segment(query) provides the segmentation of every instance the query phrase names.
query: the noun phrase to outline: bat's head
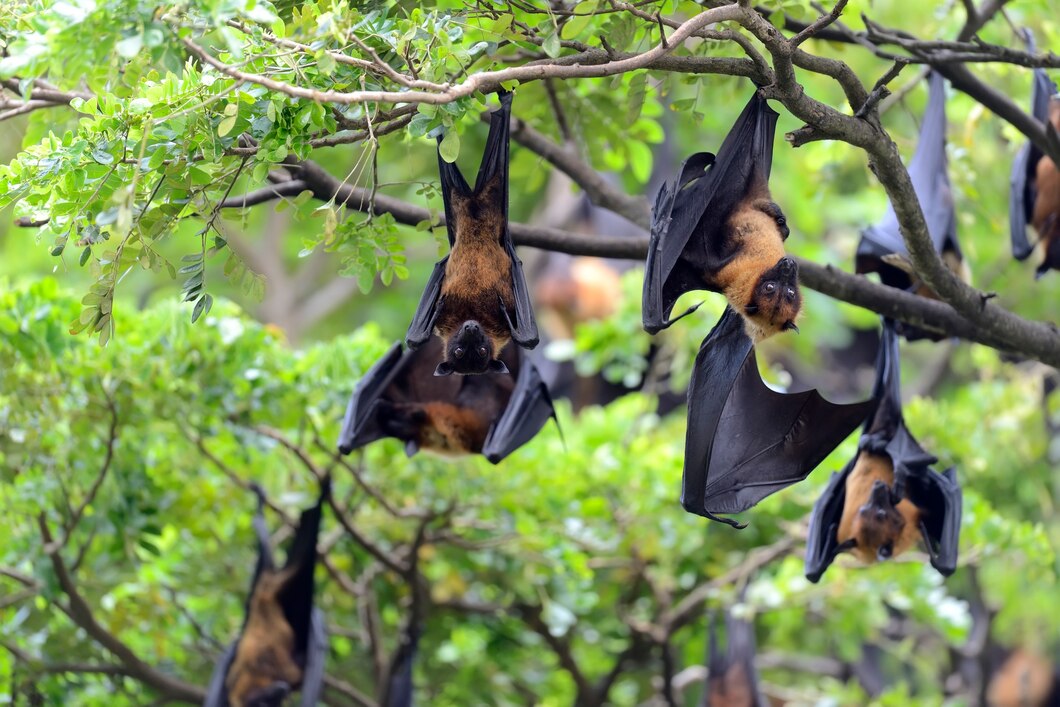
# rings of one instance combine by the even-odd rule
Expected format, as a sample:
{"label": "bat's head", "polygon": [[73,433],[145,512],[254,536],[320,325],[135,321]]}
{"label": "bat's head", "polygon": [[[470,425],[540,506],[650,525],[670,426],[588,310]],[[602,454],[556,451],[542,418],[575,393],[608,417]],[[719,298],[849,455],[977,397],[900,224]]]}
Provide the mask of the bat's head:
{"label": "bat's head", "polygon": [[282,681],[274,681],[267,686],[248,694],[243,703],[246,707],[281,707],[292,690],[290,685],[286,682]]}
{"label": "bat's head", "polygon": [[801,294],[798,282],[798,267],[794,260],[786,256],[780,259],[774,266],[761,274],[752,291],[743,312],[762,333],[761,339],[785,330],[799,331],[795,323],[801,309]]}
{"label": "bat's head", "polygon": [[445,376],[453,374],[470,375],[490,373],[508,373],[508,368],[497,356],[499,347],[496,341],[478,321],[468,320],[458,327],[445,343],[445,358],[437,367],[434,376]]}
{"label": "bat's head", "polygon": [[907,519],[898,507],[900,501],[894,493],[892,487],[881,480],[875,480],[865,503],[859,507],[853,520],[852,527],[854,543],[852,550],[857,557],[868,564],[889,559],[903,551],[902,539],[906,534]]}

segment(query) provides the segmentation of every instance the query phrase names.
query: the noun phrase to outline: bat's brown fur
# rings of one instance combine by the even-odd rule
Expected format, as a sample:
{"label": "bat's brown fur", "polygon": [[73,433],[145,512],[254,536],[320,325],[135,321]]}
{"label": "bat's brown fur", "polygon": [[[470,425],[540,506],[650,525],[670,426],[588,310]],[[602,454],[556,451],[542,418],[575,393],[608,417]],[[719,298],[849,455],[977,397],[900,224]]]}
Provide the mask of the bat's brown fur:
{"label": "bat's brown fur", "polygon": [[1049,699],[1057,689],[1052,665],[1042,657],[1023,649],[1016,649],[991,679],[987,693],[987,700],[989,707],[1045,707],[1050,704]]}
{"label": "bat's brown fur", "polygon": [[297,572],[298,565],[279,570],[266,569],[262,572],[252,594],[247,622],[225,682],[229,700],[233,707],[243,707],[256,693],[279,681],[285,682],[294,690],[302,683],[303,670],[293,659],[295,636],[293,629],[285,617],[279,599],[286,585]]}
{"label": "bat's brown fur", "polygon": [[[1044,257],[1039,273],[1051,268],[1060,269],[1060,171],[1054,161],[1047,154],[1039,160],[1036,170],[1036,183],[1037,193],[1031,222],[1038,234]],[[1049,120],[1056,129],[1060,131],[1060,99],[1053,98],[1050,103]]]}
{"label": "bat's brown fur", "polygon": [[[798,316],[802,299],[798,295],[792,303],[782,298],[776,301],[756,301],[756,291],[764,274],[776,267],[785,256],[784,235],[774,216],[768,211],[771,201],[768,189],[764,182],[759,182],[743,201],[738,204],[728,219],[725,238],[732,242],[728,247],[738,254],[716,273],[705,273],[706,281],[724,294],[729,302],[749,323],[748,332],[756,342],[790,327]],[[758,304],[758,312],[747,314],[748,304]],[[792,283],[797,294],[798,283]]]}
{"label": "bat's brown fur", "polygon": [[739,663],[735,663],[728,668],[723,675],[710,675],[708,681],[708,699],[706,704],[712,707],[755,707],[755,691],[747,672],[743,665]]}
{"label": "bat's brown fur", "polygon": [[423,403],[422,408],[426,414],[426,421],[420,429],[419,444],[421,448],[444,454],[456,455],[481,452],[492,420],[485,417],[479,408],[463,407],[443,402]]}
{"label": "bat's brown fur", "polygon": [[894,479],[893,463],[889,457],[862,451],[859,455],[854,467],[846,479],[844,508],[837,534],[837,541],[842,544],[852,539],[857,541],[851,552],[861,561],[870,564],[877,562],[879,548],[889,542],[893,546],[892,557],[897,557],[915,544],[919,536],[920,510],[907,499],[901,499],[896,507],[897,513],[888,514],[886,518],[877,519],[873,513],[861,513],[862,507],[868,503],[871,491],[876,481],[880,480],[889,487],[893,487]]}
{"label": "bat's brown fur", "polygon": [[455,237],[441,290],[442,306],[435,327],[438,334],[445,342],[444,350],[448,350],[450,339],[463,323],[470,320],[478,321],[489,337],[492,347],[489,358],[496,359],[510,339],[510,329],[502,307],[513,313],[515,307],[515,299],[512,285],[511,260],[502,244],[504,221],[502,185],[503,175],[499,173],[477,195],[469,196],[454,188],[449,192]]}
{"label": "bat's brown fur", "polygon": [[555,315],[555,326],[552,332],[553,338],[573,338],[575,324],[605,318],[611,315],[621,297],[621,284],[618,272],[606,264],[602,259],[594,257],[577,257],[570,264],[569,271],[555,274],[547,274],[537,280],[535,291],[537,303]]}

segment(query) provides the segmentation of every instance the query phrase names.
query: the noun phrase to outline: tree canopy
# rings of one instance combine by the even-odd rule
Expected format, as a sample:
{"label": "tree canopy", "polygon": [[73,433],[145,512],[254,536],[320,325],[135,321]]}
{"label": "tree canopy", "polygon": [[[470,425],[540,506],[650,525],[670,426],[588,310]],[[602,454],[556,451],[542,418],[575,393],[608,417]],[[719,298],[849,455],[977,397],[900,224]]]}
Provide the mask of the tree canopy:
{"label": "tree canopy", "polygon": [[[970,669],[991,642],[1056,655],[1060,464],[1060,405],[1048,382],[1060,360],[1060,276],[1032,279],[1033,263],[1012,260],[1008,240],[1009,167],[1027,140],[1060,158],[1060,139],[1028,113],[1032,68],[1059,77],[1058,22],[1048,0],[818,7],[816,3],[633,2],[376,3],[203,0],[157,5],[126,0],[17,0],[0,4],[0,382],[0,678],[12,686],[9,704],[200,702],[216,656],[239,629],[253,561],[251,481],[269,492],[268,522],[281,542],[327,472],[335,480],[321,541],[318,602],[330,619],[327,704],[378,705],[389,663],[413,614],[423,619],[414,683],[421,704],[697,704],[709,612],[728,608],[755,620],[765,692],[790,704],[980,704],[985,674]],[[853,400],[872,384],[857,342],[884,314],[955,340],[903,345],[906,423],[965,487],[960,570],[945,581],[917,556],[863,569],[843,560],[816,586],[802,576],[807,513],[833,471],[855,455],[856,437],[844,442],[807,481],[759,504],[739,532],[685,513],[678,504],[685,416],[655,412],[658,396],[683,390],[696,349],[724,306],[715,296],[681,326],[652,338],[640,328],[640,269],[625,273],[610,317],[582,323],[546,353],[574,360],[577,371],[638,387],[656,374],[648,360],[663,350],[667,384],[576,411],[560,400],[558,420],[503,463],[406,455],[393,439],[340,458],[334,444],[352,387],[405,329],[426,275],[446,244],[435,154],[470,166],[481,151],[492,91],[513,90],[511,222],[529,273],[548,251],[642,262],[655,187],[691,152],[715,150],[756,85],[782,115],[769,186],[788,216],[806,300],[801,332],[760,346],[764,377],[781,388],[796,382]],[[953,276],[934,251],[906,169],[925,104],[928,66],[947,78],[948,157],[970,285]],[[850,272],[859,229],[879,219],[893,205],[915,270],[939,299],[899,291]],[[866,664],[884,676],[880,686],[863,677]]]}

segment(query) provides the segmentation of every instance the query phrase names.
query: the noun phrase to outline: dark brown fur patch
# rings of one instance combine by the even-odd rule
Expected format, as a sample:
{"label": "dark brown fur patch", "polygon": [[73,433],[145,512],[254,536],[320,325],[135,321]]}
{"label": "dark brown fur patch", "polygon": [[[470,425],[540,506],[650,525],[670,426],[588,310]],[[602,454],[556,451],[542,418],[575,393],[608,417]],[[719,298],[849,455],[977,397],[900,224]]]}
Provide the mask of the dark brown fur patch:
{"label": "dark brown fur patch", "polygon": [[286,682],[294,689],[302,683],[303,671],[294,660],[294,631],[285,617],[279,601],[279,594],[297,570],[296,566],[281,571],[265,570],[259,578],[251,599],[248,619],[224,684],[232,707],[242,707],[253,694],[268,687],[278,681]]}
{"label": "dark brown fur patch", "polygon": [[748,675],[743,665],[738,663],[733,665],[722,675],[710,675],[708,686],[709,698],[707,702],[711,707],[755,707],[755,692]]}

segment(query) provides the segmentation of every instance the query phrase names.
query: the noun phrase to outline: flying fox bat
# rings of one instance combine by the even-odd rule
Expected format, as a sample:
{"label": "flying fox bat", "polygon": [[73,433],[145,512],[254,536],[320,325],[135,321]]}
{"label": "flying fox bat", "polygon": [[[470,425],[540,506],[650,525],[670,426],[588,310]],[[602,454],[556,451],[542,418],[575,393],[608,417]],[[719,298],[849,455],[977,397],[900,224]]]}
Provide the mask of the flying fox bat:
{"label": "flying fox bat", "polygon": [[[1035,275],[1040,277],[1051,268],[1060,270],[1060,180],[1055,163],[1029,140],[1018,151],[1012,167],[1010,195],[1010,232],[1013,256],[1018,260],[1026,260],[1034,249],[1027,236],[1027,225],[1033,225],[1042,243],[1045,256]],[[1055,83],[1050,80],[1044,69],[1033,70],[1031,102],[1031,112],[1034,118],[1044,123],[1048,133],[1060,142],[1060,104]],[[1027,30],[1028,50],[1035,51],[1033,35]]]}
{"label": "flying fox bat", "polygon": [[642,297],[643,327],[653,334],[693,311],[695,307],[672,319],[668,318],[677,298],[687,291],[704,290],[723,293],[733,309],[748,320],[755,341],[787,329],[797,329],[795,321],[802,306],[795,261],[785,255],[784,243],[790,231],[781,208],[771,198],[768,185],[777,115],[757,92],[745,107],[715,155],[704,151],[687,158],[677,179],[659,189],[653,209],[650,242]]}
{"label": "flying fox bat", "polygon": [[1043,657],[1022,648],[1017,648],[1008,655],[989,681],[986,694],[988,707],[1060,707],[1060,668]]}
{"label": "flying fox bat", "polygon": [[[907,168],[913,187],[922,208],[932,242],[946,265],[964,279],[968,279],[958,241],[953,195],[947,169],[946,142],[945,82],[941,75],[932,72],[928,78],[929,100],[922,122],[916,150]],[[877,273],[884,284],[938,300],[937,294],[917,278],[913,270],[893,206],[889,206],[881,221],[863,230],[856,254],[856,273]],[[919,328],[899,323],[899,333],[911,340],[927,338],[938,340],[943,338]]]}
{"label": "flying fox bat", "polygon": [[530,296],[508,228],[509,129],[512,93],[500,92],[501,109],[492,113],[486,147],[474,188],[470,187],[457,166],[442,159],[439,148],[439,166],[450,253],[435,265],[406,336],[406,344],[413,349],[420,347],[436,333],[444,343],[441,360],[435,371],[436,375],[507,372],[500,353],[512,339],[521,347],[533,349],[539,338]]}
{"label": "flying fox bat", "polygon": [[301,707],[317,705],[322,693],[327,642],[323,613],[313,605],[317,539],[320,527],[323,504],[330,492],[330,479],[326,476],[321,483],[320,497],[315,505],[303,511],[284,566],[278,569],[274,564],[263,513],[265,494],[259,486],[252,487],[258,496],[258,507],[253,523],[258,540],[259,555],[246,606],[246,617],[239,639],[230,646],[218,661],[208,689],[204,707],[281,707],[292,692],[301,689]]}
{"label": "flying fox bat", "polygon": [[884,319],[873,397],[878,403],[874,416],[866,422],[857,455],[841,472],[834,473],[811,515],[805,562],[805,574],[813,582],[817,582],[839,552],[849,551],[866,564],[899,556],[915,544],[918,536],[924,540],[933,567],[946,577],[956,570],[962,503],[962,496],[953,467],[939,474],[930,467],[938,460],[923,449],[906,428],[901,410],[898,337],[892,320]]}
{"label": "flying fox bat", "polygon": [[757,672],[754,665],[756,650],[754,627],[750,622],[736,618],[726,611],[725,615],[726,635],[726,645],[724,654],[718,649],[715,618],[711,616],[710,629],[707,685],[700,707],[769,707],[770,702],[761,694]]}
{"label": "flying fox bat", "polygon": [[875,407],[872,401],[849,404],[830,403],[814,390],[789,394],[778,393],[766,387],[759,374],[752,341],[746,329],[752,327],[729,306],[702,344],[696,358],[688,393],[688,418],[681,502],[686,511],[740,528],[745,527],[731,519],[715,516],[745,511],[766,497],[805,478]]}
{"label": "flying fox bat", "polygon": [[532,438],[555,413],[549,392],[535,367],[521,349],[505,349],[500,360],[511,375],[497,373],[475,376],[435,377],[433,370],[442,345],[440,341],[432,341],[419,349],[403,351],[400,343],[396,343],[365,375],[356,387],[347,410],[340,437],[339,449],[344,455],[382,437],[393,437],[406,442],[406,452],[411,456],[421,449],[452,455],[480,453],[496,464]]}

